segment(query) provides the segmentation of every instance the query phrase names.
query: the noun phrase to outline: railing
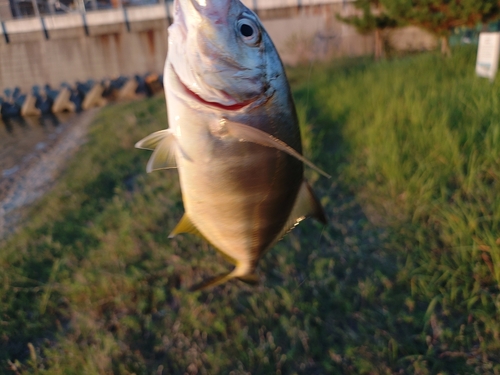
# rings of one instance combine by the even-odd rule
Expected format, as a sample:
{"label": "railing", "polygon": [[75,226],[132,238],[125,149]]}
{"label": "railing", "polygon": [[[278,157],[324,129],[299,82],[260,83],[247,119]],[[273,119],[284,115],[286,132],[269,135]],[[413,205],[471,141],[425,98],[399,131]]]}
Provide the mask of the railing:
{"label": "railing", "polygon": [[[174,0],[0,0],[0,21],[4,21],[12,19],[36,17],[69,13],[84,13],[99,10],[108,10],[138,6],[158,4],[164,4],[171,5]],[[241,0],[245,5],[254,10],[263,10],[292,7],[296,7],[318,5],[336,3],[346,3],[354,0]]]}
{"label": "railing", "polygon": [[75,0],[0,0],[0,21],[4,21],[12,19],[47,16],[53,15],[73,13],[84,13],[99,10],[108,10],[136,6],[164,3],[162,0]]}

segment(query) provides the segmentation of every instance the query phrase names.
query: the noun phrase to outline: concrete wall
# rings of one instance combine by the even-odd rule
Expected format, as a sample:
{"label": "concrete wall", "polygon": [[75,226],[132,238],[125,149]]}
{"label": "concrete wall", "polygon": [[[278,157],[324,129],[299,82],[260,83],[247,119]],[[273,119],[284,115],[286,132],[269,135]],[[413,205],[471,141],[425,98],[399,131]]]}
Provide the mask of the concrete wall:
{"label": "concrete wall", "polygon": [[[62,15],[44,16],[43,23],[39,17],[4,21],[8,35],[7,39],[0,26],[0,90],[17,86],[26,92],[35,84],[42,85],[47,83],[57,88],[63,81],[72,84],[78,80],[112,78],[122,75],[143,74],[147,72],[162,72],[167,49],[168,8],[163,4],[133,8],[88,12],[84,17],[78,13]],[[265,8],[258,4],[272,4],[262,0],[244,0],[251,7],[255,4],[259,5],[258,13],[285,63],[294,64],[298,62],[344,56],[355,56],[373,53],[373,35],[363,36],[356,33],[355,29],[338,21],[334,14],[349,15],[356,11],[352,3],[327,0],[274,0],[308,3],[330,2],[330,4],[297,7]],[[400,48],[420,49],[432,47],[432,38],[415,28],[412,32],[396,31],[388,38]]]}
{"label": "concrete wall", "polygon": [[65,81],[72,84],[78,80],[112,78],[121,75],[128,75],[162,71],[167,50],[167,23],[165,9],[161,4],[145,8],[132,9],[128,10],[129,32],[125,22],[123,10],[99,11],[86,14],[88,36],[84,24],[81,14],[46,16],[44,20],[48,35],[47,40],[39,18],[22,19],[6,22],[7,26],[9,42],[7,43],[0,29],[0,89],[18,86],[24,91],[29,90],[33,84],[49,84],[56,86]]}
{"label": "concrete wall", "polygon": [[[374,54],[374,34],[360,35],[355,28],[339,21],[336,17],[337,13],[345,17],[353,15],[360,11],[350,2],[336,3],[299,8],[295,7],[259,10],[259,15],[263,21],[265,27],[271,36],[284,62],[291,65],[310,61],[325,60],[342,57],[352,57]],[[416,27],[407,27],[384,31],[384,37],[389,48],[399,51],[417,51],[428,50],[436,48],[436,40],[434,36]]]}
{"label": "concrete wall", "polygon": [[0,20],[5,20],[11,18],[11,12],[9,2],[8,0],[0,0]]}

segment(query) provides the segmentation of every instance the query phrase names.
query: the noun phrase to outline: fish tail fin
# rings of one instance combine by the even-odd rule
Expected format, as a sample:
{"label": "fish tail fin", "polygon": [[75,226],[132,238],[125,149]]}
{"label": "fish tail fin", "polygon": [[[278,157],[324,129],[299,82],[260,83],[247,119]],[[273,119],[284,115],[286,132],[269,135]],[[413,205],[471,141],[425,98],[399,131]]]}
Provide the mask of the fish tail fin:
{"label": "fish tail fin", "polygon": [[248,273],[249,268],[247,264],[238,263],[234,269],[230,272],[222,274],[213,278],[195,285],[190,288],[190,291],[197,291],[217,286],[226,282],[233,278],[237,278],[242,281],[249,284],[253,285],[257,284],[259,280],[257,275],[254,273]]}
{"label": "fish tail fin", "polygon": [[222,284],[231,279],[234,278],[233,272],[231,272],[225,273],[210,279],[197,284],[193,285],[190,289],[191,292],[202,290]]}
{"label": "fish tail fin", "polygon": [[251,285],[256,285],[258,284],[260,280],[257,274],[255,273],[237,277],[241,281]]}

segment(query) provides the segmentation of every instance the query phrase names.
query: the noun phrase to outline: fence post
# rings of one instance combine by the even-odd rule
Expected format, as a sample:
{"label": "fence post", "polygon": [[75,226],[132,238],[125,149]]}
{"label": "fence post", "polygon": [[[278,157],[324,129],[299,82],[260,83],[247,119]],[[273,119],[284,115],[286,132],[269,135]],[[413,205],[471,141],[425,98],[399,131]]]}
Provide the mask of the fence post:
{"label": "fence post", "polygon": [[79,9],[82,14],[86,12],[85,4],[84,0],[77,0]]}
{"label": "fence post", "polygon": [[126,7],[122,7],[124,18],[125,23],[127,31],[127,32],[131,32],[131,29],[129,20],[128,16],[127,9]]}
{"label": "fence post", "polygon": [[47,0],[48,8],[49,8],[49,12],[52,16],[55,12],[54,5],[54,0]]}
{"label": "fence post", "polygon": [[81,14],[82,16],[83,25],[86,37],[87,36],[89,36],[89,30],[86,18],[86,14],[84,10]]}
{"label": "fence post", "polygon": [[32,0],[32,4],[35,16],[38,17],[40,17],[39,9],[38,8],[37,0]]}
{"label": "fence post", "polygon": [[49,38],[49,34],[48,31],[46,27],[45,21],[43,17],[40,17],[40,20],[44,34],[46,40],[50,39]]}
{"label": "fence post", "polygon": [[10,43],[9,35],[8,34],[7,30],[5,26],[5,23],[2,21],[0,21],[1,26],[3,31],[4,37],[7,44]]}

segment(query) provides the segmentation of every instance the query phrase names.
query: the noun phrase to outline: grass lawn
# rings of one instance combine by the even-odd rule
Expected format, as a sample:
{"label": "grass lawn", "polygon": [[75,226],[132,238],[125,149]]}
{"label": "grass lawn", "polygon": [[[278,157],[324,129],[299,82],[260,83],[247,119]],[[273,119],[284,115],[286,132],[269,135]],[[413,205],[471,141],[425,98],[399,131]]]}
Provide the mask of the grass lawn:
{"label": "grass lawn", "polygon": [[132,148],[135,142],[152,132],[167,127],[163,97],[109,107],[101,111],[92,128],[88,143],[80,151],[54,189],[34,207],[22,231],[3,244],[0,253],[0,373],[73,374],[444,374],[500,374],[500,104],[499,85],[474,76],[475,49],[456,49],[451,60],[429,53],[383,62],[359,59],[295,68],[288,71],[301,121],[306,156],[335,177],[328,181],[309,169],[306,173],[323,203],[330,221],[325,229],[310,220],[302,223],[260,261],[261,284],[255,288],[235,280],[210,290],[192,293],[186,290],[193,284],[228,269],[229,265],[203,241],[187,234],[168,240],[167,236],[184,212],[176,171],[144,172],[150,153]]}

